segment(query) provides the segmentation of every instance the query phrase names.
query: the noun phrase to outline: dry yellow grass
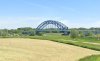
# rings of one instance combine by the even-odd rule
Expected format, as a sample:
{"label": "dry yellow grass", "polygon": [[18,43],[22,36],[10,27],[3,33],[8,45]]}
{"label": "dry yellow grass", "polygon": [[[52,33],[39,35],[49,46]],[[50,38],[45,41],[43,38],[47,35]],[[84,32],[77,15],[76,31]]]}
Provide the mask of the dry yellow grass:
{"label": "dry yellow grass", "polygon": [[83,48],[70,45],[64,44],[59,43],[45,40],[29,39],[13,38],[9,38],[7,39],[0,39],[0,61],[77,61],[77,60],[86,56],[88,56],[94,54],[99,54],[99,52]]}

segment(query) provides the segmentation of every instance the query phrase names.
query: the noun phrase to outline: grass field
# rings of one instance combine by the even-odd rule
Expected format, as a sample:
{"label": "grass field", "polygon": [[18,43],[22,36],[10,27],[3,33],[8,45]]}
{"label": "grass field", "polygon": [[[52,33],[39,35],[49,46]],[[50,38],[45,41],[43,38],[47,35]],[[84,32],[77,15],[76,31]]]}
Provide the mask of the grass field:
{"label": "grass field", "polygon": [[[99,43],[100,41],[95,39],[96,38],[82,38],[72,39],[68,36],[58,36],[51,35],[47,36],[37,36],[29,37],[33,39],[38,39],[49,40],[62,43],[67,44],[78,46],[85,48],[91,49],[95,50],[100,51],[100,43]],[[96,44],[97,42],[98,44]]]}
{"label": "grass field", "polygon": [[79,47],[65,44],[55,42],[46,40],[29,39],[27,39],[23,38],[25,39],[19,38],[3,38],[1,39],[0,40],[0,61],[76,61],[80,59],[81,58],[92,55],[97,54],[99,54],[100,52],[99,52],[92,50]]}
{"label": "grass field", "polygon": [[[16,40],[17,41],[17,39],[19,40],[18,38],[32,38],[30,40],[32,39],[33,41],[34,39],[40,39],[41,40],[42,39],[42,40],[51,40],[51,41],[55,41],[55,42],[53,42],[54,44],[55,42],[59,42],[61,44],[62,42],[64,44],[74,45],[76,47],[77,46],[85,48],[92,49],[92,50],[100,51],[100,40],[98,40],[96,38],[86,37],[86,38],[76,38],[76,39],[72,39],[69,36],[62,36],[61,34],[57,34],[57,33],[48,33],[43,35],[43,36],[26,36],[26,37],[25,36],[19,37],[17,38],[17,39],[14,39],[14,37],[12,37],[12,39],[11,39],[11,37],[4,37],[4,38],[10,38],[10,40]],[[93,56],[93,57],[91,57],[93,59],[95,58],[95,61],[96,59],[100,58],[100,56]],[[80,59],[84,61],[84,59],[86,59],[86,60],[89,59],[88,61],[92,61],[87,57],[88,58]],[[28,59],[28,60],[26,59],[26,61],[30,61],[29,59],[32,59],[30,58]],[[22,39],[26,41],[29,41],[29,40]],[[4,49],[4,50],[9,50],[9,49]],[[1,40],[5,40],[3,38]],[[75,58],[73,61],[76,60]],[[19,48],[18,46],[15,46]],[[3,49],[0,49],[0,50],[3,50]],[[13,42],[10,43],[12,44]],[[15,49],[17,51],[16,48]],[[31,56],[30,54],[29,56]],[[11,61],[10,59],[9,61]],[[41,61],[40,59],[39,61]],[[33,60],[30,60],[33,61]],[[2,48],[2,46],[1,47]],[[9,48],[7,47],[7,48]],[[7,60],[8,61],[8,59]],[[58,60],[60,60],[58,59]],[[17,60],[17,61],[19,61]],[[16,37],[15,38],[16,38]],[[21,42],[20,42],[21,43]],[[23,45],[24,46],[24,45]],[[28,47],[28,46],[27,46]],[[4,47],[5,48],[5,47]],[[58,48],[59,48],[59,47]],[[55,49],[56,49],[56,48]],[[51,50],[52,51],[52,50]],[[73,54],[73,53],[72,53]],[[62,55],[62,54],[61,55]],[[24,56],[24,55],[23,55]],[[66,55],[67,56],[67,55]],[[87,56],[88,56],[88,55]],[[37,56],[38,57],[38,56]],[[85,57],[85,56],[84,56]],[[56,58],[56,57],[55,57]],[[79,58],[79,57],[78,58]],[[62,58],[61,58],[62,59]],[[73,58],[72,59],[73,59]],[[98,60],[97,61],[98,61]]]}
{"label": "grass field", "polygon": [[[53,41],[62,43],[67,44],[73,45],[81,47],[90,49],[100,51],[100,40],[98,40],[95,38],[88,37],[84,38],[79,38],[72,40],[74,39],[72,39],[68,36],[63,36],[59,35],[55,36],[54,34],[50,35],[52,34],[48,34],[45,36],[35,36],[31,38],[34,38],[39,39],[52,40]],[[100,59],[100,56],[96,56],[94,57],[94,56],[90,58],[95,61],[95,60],[98,61],[100,61],[100,60],[98,60],[98,57]],[[88,58],[87,59],[86,57],[87,61],[92,61]],[[83,61],[85,61],[84,58]],[[49,35],[49,36],[48,37],[48,35]],[[54,35],[54,36],[53,37],[53,35]],[[94,58],[95,58],[95,59],[94,60]],[[89,59],[90,60],[88,60],[88,59]]]}
{"label": "grass field", "polygon": [[79,60],[80,61],[100,61],[100,55],[91,55],[93,56],[89,56]]}

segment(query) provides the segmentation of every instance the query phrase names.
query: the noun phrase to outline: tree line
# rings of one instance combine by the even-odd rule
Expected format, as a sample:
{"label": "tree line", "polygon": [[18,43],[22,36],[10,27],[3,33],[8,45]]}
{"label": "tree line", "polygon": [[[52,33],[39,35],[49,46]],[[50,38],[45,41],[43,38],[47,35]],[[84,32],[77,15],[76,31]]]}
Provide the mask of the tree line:
{"label": "tree line", "polygon": [[35,34],[35,29],[34,28],[26,27],[25,28],[21,28],[13,29],[0,29],[0,35],[1,37],[8,36],[10,37],[11,35],[11,37],[16,36],[34,36]]}
{"label": "tree line", "polygon": [[[95,39],[100,40],[100,29],[99,28],[95,28],[91,30],[91,28],[89,29],[85,29],[79,30],[81,29],[74,29],[76,28],[70,30],[70,37],[74,39],[77,38],[83,38],[88,37],[97,38]],[[85,30],[85,31],[84,32],[84,30]]]}
{"label": "tree line", "polygon": [[[10,29],[0,29],[0,37],[5,37],[6,36],[13,37],[16,36],[14,37],[21,36],[32,36],[36,35],[35,29],[36,30],[35,28],[28,27],[24,27],[24,28]],[[99,37],[100,33],[100,28],[87,28],[89,29],[85,28],[72,28],[70,29],[69,30],[70,34],[69,35],[73,38],[80,37],[78,36],[83,37],[88,37],[86,36],[91,37],[95,37],[93,36]],[[51,29],[52,30],[54,31],[48,31],[44,32],[45,33],[58,33],[60,32],[56,29],[51,28]],[[39,33],[38,35],[42,35],[44,33]],[[46,29],[46,30],[50,30],[50,29]]]}

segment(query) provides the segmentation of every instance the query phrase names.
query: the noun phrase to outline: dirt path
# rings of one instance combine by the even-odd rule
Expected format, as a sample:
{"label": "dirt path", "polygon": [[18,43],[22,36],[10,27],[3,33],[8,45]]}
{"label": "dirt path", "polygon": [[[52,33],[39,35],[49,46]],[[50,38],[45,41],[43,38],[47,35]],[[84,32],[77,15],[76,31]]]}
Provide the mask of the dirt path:
{"label": "dirt path", "polygon": [[86,56],[92,55],[95,54],[99,54],[100,52],[95,51],[79,47],[70,45],[64,44],[59,43],[46,40],[29,39],[24,39],[12,38],[12,39],[10,38],[8,39],[0,39],[0,61],[77,61],[77,60]]}

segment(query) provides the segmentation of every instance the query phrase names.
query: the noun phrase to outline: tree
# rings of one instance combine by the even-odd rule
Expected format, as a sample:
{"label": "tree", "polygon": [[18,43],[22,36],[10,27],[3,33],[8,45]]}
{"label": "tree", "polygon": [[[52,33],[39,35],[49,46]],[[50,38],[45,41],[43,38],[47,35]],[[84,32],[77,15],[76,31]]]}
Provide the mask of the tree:
{"label": "tree", "polygon": [[31,34],[28,36],[35,36],[35,31],[31,31]]}
{"label": "tree", "polygon": [[94,33],[90,31],[89,30],[86,36],[88,36],[93,37],[94,35]]}
{"label": "tree", "polygon": [[80,27],[82,28],[78,28],[78,30],[86,30],[88,29],[84,28]]}
{"label": "tree", "polygon": [[80,31],[79,34],[80,37],[85,37],[84,32]]}
{"label": "tree", "polygon": [[38,32],[37,35],[39,36],[43,36],[44,33],[42,32]]}
{"label": "tree", "polygon": [[98,34],[96,36],[98,41],[99,39],[100,41],[100,34]]}
{"label": "tree", "polygon": [[71,29],[70,36],[70,37],[74,39],[78,37],[79,37],[79,33],[78,30],[74,29]]}

